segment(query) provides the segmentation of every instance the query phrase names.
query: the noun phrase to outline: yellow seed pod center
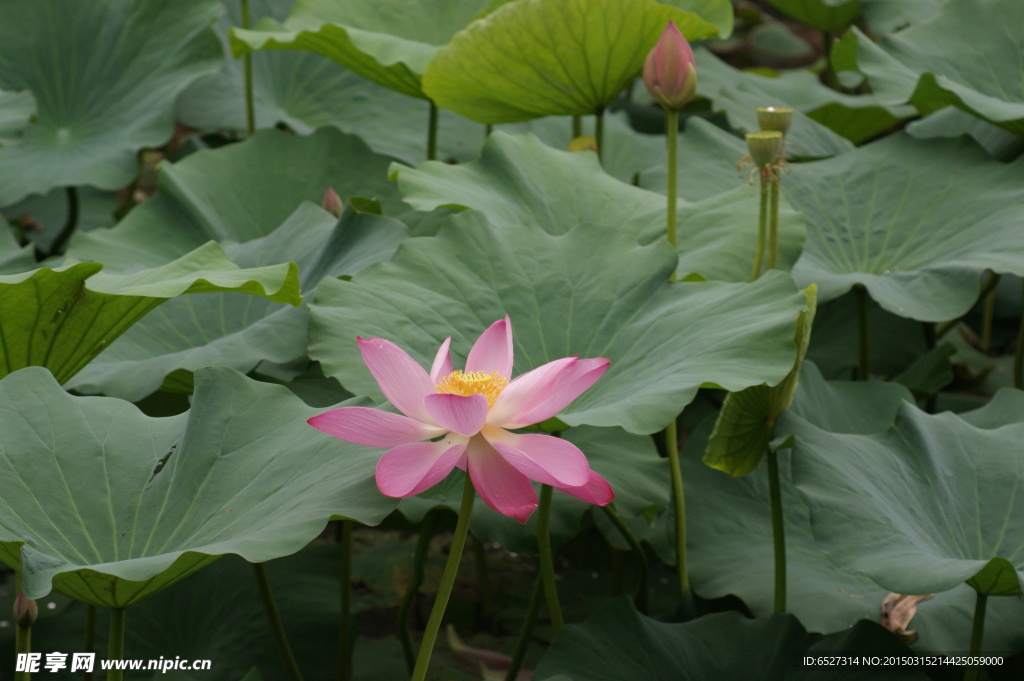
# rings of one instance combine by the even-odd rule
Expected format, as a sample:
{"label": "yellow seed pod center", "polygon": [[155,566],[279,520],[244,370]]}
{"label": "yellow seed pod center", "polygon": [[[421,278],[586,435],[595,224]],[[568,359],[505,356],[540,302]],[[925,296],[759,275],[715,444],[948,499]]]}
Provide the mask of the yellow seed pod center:
{"label": "yellow seed pod center", "polygon": [[477,394],[482,394],[487,398],[489,406],[493,406],[494,402],[501,391],[509,382],[507,378],[499,375],[496,371],[488,373],[482,372],[471,372],[465,373],[460,370],[456,370],[441,380],[436,386],[438,393],[466,396]]}

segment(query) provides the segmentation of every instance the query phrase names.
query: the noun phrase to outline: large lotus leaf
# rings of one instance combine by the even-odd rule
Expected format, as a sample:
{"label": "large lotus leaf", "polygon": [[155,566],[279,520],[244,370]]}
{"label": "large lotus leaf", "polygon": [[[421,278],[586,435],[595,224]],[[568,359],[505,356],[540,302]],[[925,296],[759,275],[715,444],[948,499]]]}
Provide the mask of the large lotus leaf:
{"label": "large lotus leaf", "polygon": [[718,38],[725,39],[731,35],[734,27],[734,11],[731,0],[657,0],[662,4],[668,5],[697,14],[700,18],[714,25],[718,30]]}
{"label": "large lotus leaf", "polygon": [[90,604],[121,608],[160,590],[229,552],[255,563],[294,553],[318,535],[331,517],[348,517],[375,524],[394,508],[395,502],[379,494],[373,481],[375,451],[340,442],[309,427],[304,421],[316,413],[282,387],[252,381],[229,369],[215,368],[198,371],[192,410],[170,418],[148,418],[127,402],[103,397],[71,397],[43,369],[29,368],[0,380],[0,429],[4,434],[0,502],[0,559],[19,570],[26,595],[38,599],[54,589]]}
{"label": "large lotus leaf", "polygon": [[800,22],[818,30],[836,32],[846,28],[856,20],[861,14],[860,0],[767,0],[770,4]]}
{"label": "large lotus leaf", "polygon": [[[709,420],[688,437],[681,456],[686,489],[690,549],[690,576],[694,590],[704,598],[718,598],[731,594],[740,597],[756,616],[769,615],[774,609],[774,580],[773,549],[767,476],[762,472],[735,479],[701,464],[699,459],[711,430]],[[888,592],[866,577],[830,560],[826,551],[813,535],[808,507],[793,485],[788,450],[780,449],[779,456],[784,518],[786,530],[788,586],[787,611],[793,614],[812,632],[842,631],[860,618],[878,619],[881,605]],[[825,382],[813,363],[805,363],[791,413],[808,414],[835,433],[871,433],[887,429],[894,421],[902,400],[911,398],[908,392],[896,384],[876,382]],[[914,648],[940,652],[961,649],[969,635],[976,593],[963,584],[921,604],[911,626],[920,636]],[[997,599],[989,603],[986,643],[992,650],[1012,650],[1021,646],[1021,633],[1018,624],[1024,614],[1024,602],[1017,599]],[[654,545],[662,556],[671,558],[671,538]]]}
{"label": "large lotus leaf", "polygon": [[[592,469],[608,480],[615,493],[614,507],[622,520],[641,538],[647,533],[652,517],[670,507],[668,460],[659,456],[650,437],[635,435],[616,429],[583,426],[566,430],[562,435],[581,449],[587,457]],[[474,536],[484,542],[498,542],[509,551],[525,554],[537,554],[537,513],[524,524],[517,523],[489,508],[478,498],[474,505],[471,529]],[[399,510],[411,521],[420,523],[430,509],[441,507],[457,512],[460,505],[464,476],[458,472],[426,492],[401,500]],[[579,534],[583,517],[590,505],[578,499],[556,492],[552,500],[550,528],[551,542],[556,549]],[[598,515],[594,521],[613,545],[621,546],[624,542],[617,529]]]}
{"label": "large lotus leaf", "polygon": [[712,100],[716,109],[724,109],[731,123],[736,127],[749,131],[757,130],[756,108],[760,106],[788,106],[798,111],[787,139],[794,145],[789,154],[797,156],[823,156],[849,149],[848,145],[829,136],[828,129],[856,144],[876,136],[916,113],[911,106],[885,106],[873,95],[849,95],[837,92],[821,84],[816,75],[806,70],[785,71],[773,77],[736,70],[704,49],[696,52],[699,70],[698,92]]}
{"label": "large lotus leaf", "polygon": [[319,204],[328,184],[343,197],[356,196],[379,198],[386,209],[401,209],[386,178],[387,159],[372,153],[361,140],[333,129],[324,129],[304,138],[275,130],[264,130],[242,143],[192,154],[178,163],[162,165],[156,196],[131,211],[116,227],[80,233],[73,238],[68,254],[82,260],[99,260],[114,268],[134,268],[140,264],[156,266],[180,256],[209,240],[242,242],[264,237],[280,226],[304,200]]}
{"label": "large lotus leaf", "polygon": [[[252,57],[255,114],[257,127],[266,128],[281,122],[300,134],[309,134],[321,127],[332,126],[361,138],[374,150],[409,163],[419,163],[425,160],[427,124],[430,106],[426,101],[410,98],[366,79],[332,61],[311,52],[295,50],[263,51]],[[228,56],[217,76],[193,83],[178,99],[178,116],[183,124],[199,129],[245,131],[246,123],[244,106],[242,61]],[[477,156],[484,137],[482,127],[450,112],[441,111],[439,117],[438,158],[468,161]],[[291,0],[250,0],[252,17],[271,16],[282,20],[294,4]],[[215,26],[227,49],[229,28],[241,24],[238,0],[228,0],[228,13]]]}
{"label": "large lotus leaf", "polygon": [[826,653],[843,654],[908,655],[911,651],[879,625],[863,622],[850,630],[819,639],[809,635],[793,615],[778,615],[753,621],[737,612],[714,613],[685,623],[664,623],[640,615],[627,598],[619,598],[607,605],[583,624],[567,626],[559,635],[534,672],[533,678],[539,681],[621,681],[625,679],[652,681],[693,681],[711,679],[718,681],[912,681],[924,681],[928,677],[914,667],[806,667],[801,659],[807,654]]}
{"label": "large lotus leaf", "polygon": [[236,29],[231,30],[231,45],[236,57],[255,50],[272,49],[306,49],[330,59],[373,81],[407,95],[423,98],[421,79],[435,53],[488,6],[489,0],[302,0],[295,5],[285,24],[265,19],[251,31]]}
{"label": "large lotus leaf", "polygon": [[[701,118],[688,117],[684,131],[679,138],[679,147],[677,169],[678,196],[690,201],[696,201],[731,190],[751,178],[738,169],[738,164],[749,152],[744,140]],[[648,159],[649,170],[645,169],[639,176],[639,186],[665,194],[667,189],[667,170],[665,137],[636,134],[637,141],[633,146],[642,148]]]}
{"label": "large lotus leaf", "polygon": [[[456,166],[430,161],[413,170],[399,165],[393,167],[403,199],[418,210],[432,210],[439,207],[472,208],[484,214],[496,226],[537,225],[553,235],[563,234],[581,225],[601,225],[635,235],[643,244],[664,237],[665,196],[620,182],[606,175],[592,152],[568,152],[551,149],[531,135],[513,136],[494,132],[485,146],[480,160]],[[754,255],[759,196],[753,187],[734,187],[732,191],[694,203],[679,201],[679,273],[695,272],[708,279],[747,281]],[[789,266],[799,254],[805,234],[802,218],[785,205],[780,212],[781,266]]]}
{"label": "large lotus leaf", "polygon": [[1024,569],[1024,527],[1017,521],[1024,512],[1024,499],[1016,493],[1024,473],[1024,453],[1019,445],[1024,437],[1024,424],[1018,419],[995,429],[974,425],[951,413],[929,415],[904,402],[890,428],[871,434],[833,433],[800,416],[787,416],[785,430],[793,436],[793,478],[809,505],[814,533],[833,561],[870,577],[882,587],[903,594],[923,594],[949,590],[965,582],[979,592],[994,595],[1020,595]]}
{"label": "large lotus leaf", "polygon": [[936,112],[907,126],[906,132],[915,137],[923,139],[940,138],[950,138],[968,135],[986,150],[992,157],[1005,162],[1011,162],[1024,152],[1024,136],[1014,134],[956,108],[948,107]]}
{"label": "large lotus leaf", "polygon": [[101,263],[80,263],[55,269],[43,268],[15,275],[0,276],[0,332],[5,340],[0,348],[1,376],[30,365],[48,367],[60,382],[66,381],[145,314],[168,299],[187,293],[233,291],[298,305],[301,301],[297,269],[293,263],[250,269],[241,269],[229,260],[217,243],[208,244],[164,266],[123,274],[103,274]]}
{"label": "large lotus leaf", "polygon": [[129,184],[138,171],[137,151],[144,147],[160,146],[171,137],[174,125],[173,99],[192,81],[217,69],[220,53],[215,36],[208,28],[222,10],[216,0],[97,0],[83,3],[76,0],[7,0],[0,9],[0,89],[30,91],[35,98],[37,114],[16,146],[0,148],[0,207],[33,193],[45,193],[56,187],[82,184],[113,190]]}
{"label": "large lotus leaf", "polygon": [[[69,189],[59,188],[42,195],[32,195],[3,208],[2,212],[12,223],[24,225],[23,231],[26,240],[35,245],[42,253],[50,253],[54,242],[65,227],[69,216]],[[74,196],[77,207],[75,230],[85,231],[101,227],[107,227],[114,221],[114,217],[121,205],[117,192],[106,191],[87,186],[74,189]],[[20,270],[31,269],[31,265]]]}
{"label": "large lotus leaf", "polygon": [[607,107],[641,70],[648,52],[654,46],[669,20],[673,20],[690,41],[715,35],[718,29],[695,14],[649,0],[519,0],[507,3],[459,33],[430,61],[423,78],[423,90],[440,106],[482,123],[514,122],[550,115],[588,115]]}
{"label": "large lotus leaf", "polygon": [[895,2],[888,0],[860,0],[864,20],[873,35],[884,35],[904,28],[908,25],[925,22],[941,12],[942,8],[949,0],[902,0]]}
{"label": "large lotus leaf", "polygon": [[1020,77],[1021,61],[1024,57],[1024,34],[1007,28],[1024,25],[1024,4],[1013,0],[950,0],[934,18],[887,37],[877,44],[861,33],[857,33],[857,68],[866,75],[878,99],[894,104],[911,103],[924,114],[952,105],[1019,135],[1024,135],[1024,80]]}
{"label": "large lotus leaf", "polygon": [[15,144],[20,137],[23,130],[29,123],[30,119],[36,112],[35,100],[31,92],[27,91],[19,92],[8,92],[0,90],[0,147]]}
{"label": "large lotus leaf", "polygon": [[607,357],[612,365],[601,381],[559,416],[567,425],[617,425],[639,434],[656,432],[677,415],[704,383],[734,389],[781,380],[793,365],[793,326],[806,301],[787,275],[774,272],[752,284],[666,282],[677,261],[665,241],[642,246],[623,226],[582,225],[557,236],[530,225],[499,229],[482,221],[453,220],[435,236],[409,239],[401,245],[392,261],[365,269],[350,282],[326,280],[318,290],[310,325],[311,356],[353,393],[380,397],[379,389],[356,351],[355,337],[382,337],[396,342],[420,362],[428,366],[439,344],[450,335],[458,365],[483,328],[508,313],[515,335],[517,374],[565,356]]}
{"label": "large lotus leaf", "polygon": [[778,416],[791,405],[798,385],[801,366],[809,344],[816,305],[816,289],[812,284],[805,292],[807,299],[807,309],[798,317],[794,339],[797,350],[797,357],[793,368],[783,381],[775,386],[755,386],[727,395],[705,452],[703,460],[707,465],[736,477],[744,476],[757,468],[768,450]]}
{"label": "large lotus leaf", "polygon": [[[204,366],[227,366],[246,373],[264,361],[286,363],[305,357],[307,308],[284,307],[267,300],[252,298],[243,302],[230,293],[175,298],[148,314],[67,383],[67,387],[83,393],[102,393],[136,402],[161,387],[167,377],[173,374],[181,382],[183,374]],[[303,295],[310,296],[324,276],[351,275],[368,265],[389,258],[408,231],[398,220],[347,210],[340,221],[322,209],[306,203],[271,235],[244,243],[226,245],[225,250],[232,261],[243,267],[259,267],[290,261],[299,267]]]}
{"label": "large lotus leaf", "polygon": [[[799,98],[793,96],[793,90],[799,90],[802,86],[793,87],[792,82],[743,73],[726,64],[705,49],[697,49],[695,53],[698,73],[698,94],[711,100],[715,111],[723,111],[733,127],[748,132],[759,130],[756,111],[759,106],[790,106],[796,109],[792,127],[787,134],[788,152],[790,156],[819,158],[840,154],[853,148],[853,143],[805,115],[798,104],[791,104],[786,100]],[[818,99],[804,96],[799,104],[817,103]]]}
{"label": "large lotus leaf", "polygon": [[1020,229],[1024,191],[1020,180],[1024,159],[1008,165],[995,161],[968,140],[922,141],[903,135],[895,135],[831,160],[798,166],[783,181],[783,189],[793,205],[808,215],[808,244],[793,271],[798,282],[818,283],[822,302],[840,296],[859,282],[882,307],[898,315],[926,321],[938,321],[958,317],[972,308],[979,291],[981,274],[987,269],[1024,275],[1024,233]]}

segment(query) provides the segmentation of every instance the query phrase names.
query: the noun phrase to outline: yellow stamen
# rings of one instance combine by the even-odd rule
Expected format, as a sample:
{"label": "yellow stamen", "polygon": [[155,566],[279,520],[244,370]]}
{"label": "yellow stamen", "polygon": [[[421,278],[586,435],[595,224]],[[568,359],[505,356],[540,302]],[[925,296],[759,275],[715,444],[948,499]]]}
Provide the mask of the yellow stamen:
{"label": "yellow stamen", "polygon": [[477,394],[482,394],[487,398],[489,407],[493,405],[498,395],[509,382],[507,378],[499,375],[496,371],[488,373],[482,372],[471,372],[465,373],[457,369],[441,380],[436,386],[438,393],[466,396]]}

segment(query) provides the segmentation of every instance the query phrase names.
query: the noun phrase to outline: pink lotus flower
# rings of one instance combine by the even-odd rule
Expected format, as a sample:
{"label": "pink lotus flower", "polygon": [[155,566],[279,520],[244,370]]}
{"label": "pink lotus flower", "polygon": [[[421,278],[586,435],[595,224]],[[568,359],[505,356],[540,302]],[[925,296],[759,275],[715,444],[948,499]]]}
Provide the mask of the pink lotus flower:
{"label": "pink lotus flower", "polygon": [[606,505],[615,497],[608,482],[591,470],[584,454],[569,441],[543,434],[509,432],[553,417],[605,374],[609,360],[569,357],[549,362],[510,381],[513,361],[512,331],[507,315],[484,331],[470,351],[464,371],[453,370],[449,351],[450,337],[441,344],[429,374],[398,346],[382,338],[357,339],[361,355],[386,398],[405,416],[371,408],[342,407],[311,418],[308,423],[322,431],[349,442],[376,447],[390,447],[375,467],[379,491],[394,498],[415,495],[442,481],[455,467],[468,471],[477,492],[490,508],[525,523],[538,504],[531,480],[547,484],[595,505]]}
{"label": "pink lotus flower", "polygon": [[695,58],[689,44],[673,21],[669,21],[657,43],[646,58],[643,69],[643,80],[649,93],[666,108],[676,110],[684,108],[694,97],[696,86]]}

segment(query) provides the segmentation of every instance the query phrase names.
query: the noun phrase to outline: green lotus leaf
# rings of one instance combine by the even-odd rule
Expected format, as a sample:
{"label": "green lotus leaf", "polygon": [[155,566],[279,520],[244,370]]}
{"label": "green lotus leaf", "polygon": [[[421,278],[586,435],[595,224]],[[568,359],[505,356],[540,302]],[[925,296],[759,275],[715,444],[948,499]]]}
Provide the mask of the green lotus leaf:
{"label": "green lotus leaf", "polygon": [[1024,574],[1024,527],[1014,521],[1024,512],[1024,500],[1016,493],[1024,471],[1024,454],[1020,447],[1024,426],[1019,417],[997,428],[980,427],[949,412],[930,416],[904,401],[889,429],[869,434],[835,433],[816,424],[814,414],[787,415],[779,430],[793,436],[793,479],[810,507],[813,534],[835,563],[866,575],[883,588],[902,594],[923,594],[947,591],[965,582],[979,592],[992,595],[1019,595]]}
{"label": "green lotus leaf", "polygon": [[20,246],[14,238],[13,230],[2,228],[4,223],[0,222],[0,274],[12,274],[25,271],[34,267],[36,263],[34,255],[34,250],[31,245]]}
{"label": "green lotus leaf", "polygon": [[783,189],[793,205],[808,217],[807,245],[792,272],[799,283],[818,283],[820,301],[833,300],[860,282],[877,302],[893,314],[924,321],[938,321],[959,317],[973,306],[980,288],[981,275],[986,269],[1024,275],[1024,233],[1019,229],[1024,191],[1020,182],[1024,159],[1008,165],[995,161],[968,140],[916,140],[904,135],[895,135],[836,158],[796,167],[783,181]]}
{"label": "green lotus leaf", "polygon": [[850,630],[822,638],[810,636],[795,617],[788,615],[752,620],[737,612],[713,613],[683,624],[659,622],[639,614],[627,598],[619,597],[582,624],[565,626],[537,667],[532,677],[540,681],[621,681],[625,679],[643,679],[651,681],[693,681],[712,678],[720,681],[785,680],[818,681],[924,681],[928,677],[918,669],[905,667],[813,667],[803,665],[802,657],[809,653],[907,655],[911,652],[880,625],[862,621]]}
{"label": "green lotus leaf", "polygon": [[121,274],[103,273],[101,263],[79,263],[54,269],[43,268],[21,274],[0,276],[0,332],[4,339],[0,353],[0,376],[28,366],[45,366],[61,383],[69,379],[141,317],[168,299],[188,293],[232,291],[297,305],[301,302],[297,269],[293,263],[250,269],[239,269],[216,243],[209,243],[174,261],[159,267]]}
{"label": "green lotus leaf", "polygon": [[423,77],[423,90],[438,105],[481,123],[505,123],[552,115],[588,115],[606,108],[641,70],[646,57],[671,19],[690,41],[716,35],[718,28],[692,13],[649,0],[519,0],[505,4],[460,32],[429,62]]}
{"label": "green lotus leaf", "polygon": [[[251,299],[244,301],[229,293],[175,298],[143,318],[66,384],[81,393],[101,393],[136,402],[159,388],[172,374],[180,382],[188,373],[204,366],[227,366],[246,373],[262,362],[288,363],[305,357],[308,309],[281,306],[269,300]],[[325,276],[351,275],[370,264],[389,258],[408,232],[398,220],[347,210],[340,221],[319,207],[305,203],[276,230],[265,237],[239,244],[225,244],[225,251],[234,263],[247,268],[264,267],[284,261],[298,265],[303,295],[310,296]],[[185,390],[190,390],[191,380],[186,380]]]}
{"label": "green lotus leaf", "polygon": [[777,8],[794,19],[810,27],[821,31],[838,32],[850,26],[861,14],[860,0],[768,0],[769,4]]}
{"label": "green lotus leaf", "polygon": [[98,0],[90,2],[71,0],[8,0],[0,10],[0,90],[26,90],[34,96],[37,114],[17,145],[0,148],[0,207],[30,194],[44,193],[61,186],[87,185],[114,190],[130,183],[138,171],[137,152],[142,148],[163,145],[174,133],[174,97],[191,82],[216,70],[221,52],[209,26],[222,10],[216,0]]}
{"label": "green lotus leaf", "polygon": [[938,14],[949,0],[902,0],[896,3],[889,0],[860,0],[864,20],[870,29],[873,35],[883,35],[905,28],[909,25],[924,22]]}
{"label": "green lotus leaf", "polygon": [[416,360],[428,365],[441,342],[450,335],[457,365],[480,333],[493,321],[510,314],[515,337],[517,374],[565,356],[607,357],[612,363],[604,378],[558,416],[568,425],[619,426],[638,434],[654,433],[677,415],[703,384],[710,383],[734,390],[762,383],[777,384],[791,369],[795,355],[793,326],[806,301],[787,275],[775,272],[751,284],[665,282],[677,261],[665,241],[642,246],[623,226],[582,225],[557,236],[531,225],[500,229],[480,220],[454,219],[434,237],[411,238],[401,245],[392,261],[368,268],[349,281],[325,280],[318,289],[310,325],[310,355],[351,392],[381,398],[379,390],[356,350],[355,337],[385,337],[406,349]]}
{"label": "green lotus leaf", "polygon": [[[430,161],[413,170],[399,165],[391,167],[404,200],[418,210],[427,211],[442,207],[469,208],[482,212],[495,226],[538,225],[554,236],[583,225],[602,225],[635,234],[643,244],[664,237],[665,196],[620,182],[606,175],[592,152],[567,152],[551,149],[531,135],[513,136],[494,132],[485,146],[480,160],[456,166]],[[733,186],[733,191],[693,203],[679,201],[680,274],[695,272],[708,279],[748,281],[754,255],[759,198],[756,188]],[[780,214],[781,267],[788,267],[800,253],[805,233],[802,218],[784,204]]]}
{"label": "green lotus leaf", "polygon": [[718,30],[718,38],[725,39],[732,34],[734,26],[734,10],[731,2],[727,0],[657,0],[662,4],[669,5],[696,14],[702,19],[714,25]]}
{"label": "green lotus leaf", "polygon": [[[731,190],[750,179],[749,175],[744,179],[742,171],[737,170],[740,160],[749,154],[745,141],[700,118],[691,117],[686,120],[685,130],[679,138],[677,173],[678,196],[689,201],[697,201]],[[667,168],[664,137],[655,137],[637,134],[633,148],[644,148],[648,160],[648,168],[641,172],[638,186],[665,194],[667,190]]]}
{"label": "green lotus leaf", "polygon": [[798,385],[801,366],[808,347],[816,306],[816,288],[812,285],[806,289],[807,307],[798,317],[794,339],[797,350],[797,357],[793,368],[783,381],[775,386],[755,386],[727,395],[703,457],[704,464],[740,478],[755,470],[768,450],[777,418],[791,404]]}
{"label": "green lotus leaf", "polygon": [[263,49],[307,49],[330,59],[368,79],[407,95],[424,98],[420,79],[437,50],[474,19],[488,4],[488,0],[302,0],[296,4],[284,25],[266,18],[252,30],[232,29],[231,46],[235,56]]}
{"label": "green lotus leaf", "polygon": [[158,591],[230,552],[256,563],[294,553],[318,535],[331,517],[348,517],[375,524],[394,508],[395,502],[379,493],[372,479],[377,452],[341,442],[310,428],[304,421],[316,413],[282,387],[252,381],[229,369],[215,368],[198,371],[192,410],[169,419],[144,416],[132,404],[111,398],[69,396],[44,369],[29,368],[0,380],[0,418],[4,435],[0,528],[0,559],[19,570],[25,595],[37,599],[54,590],[91,604],[121,608]]}
{"label": "green lotus leaf", "polygon": [[936,112],[907,126],[906,132],[915,137],[923,139],[940,138],[952,138],[968,135],[988,152],[992,157],[1005,162],[1011,162],[1024,152],[1024,136],[1014,134],[956,108],[948,107]]}
{"label": "green lotus leaf", "polygon": [[[306,135],[321,127],[332,126],[361,138],[376,152],[414,164],[425,160],[426,138],[429,104],[381,86],[315,53],[297,50],[271,50],[252,56],[255,117],[258,129],[282,123],[298,133]],[[183,124],[196,129],[242,131],[246,130],[242,60],[228,56],[217,76],[192,83],[178,98],[178,116]],[[440,111],[439,115],[438,158],[467,161],[477,157],[484,135],[482,127],[450,112]],[[290,0],[250,0],[252,17],[268,16],[283,20],[294,3]],[[228,0],[227,13],[215,26],[227,51],[229,29],[241,23],[238,0]]]}
{"label": "green lotus leaf", "polygon": [[1020,76],[1020,64],[1024,54],[1024,36],[1006,27],[1024,24],[1024,5],[1014,0],[949,0],[934,18],[885,37],[877,44],[857,31],[857,69],[866,75],[877,97],[882,101],[894,104],[912,103],[923,115],[948,106],[954,106],[1018,135],[1024,135],[1024,81]]}
{"label": "green lotus leaf", "polygon": [[[699,459],[712,429],[710,418],[690,434],[683,448],[681,463],[687,486],[688,531],[691,548],[689,559],[691,582],[696,593],[707,599],[737,595],[756,616],[768,616],[774,610],[774,586],[773,549],[767,476],[757,472],[737,480],[701,464]],[[867,577],[830,560],[827,551],[814,537],[807,503],[794,487],[790,470],[791,458],[786,448],[778,450],[787,547],[788,594],[787,607],[810,631],[827,632],[844,630],[861,618],[878,619],[880,607],[888,593]],[[902,400],[911,399],[909,392],[897,384],[869,381],[825,382],[814,364],[806,361],[790,413],[810,415],[832,432],[869,434],[885,430],[894,422]],[[969,636],[976,592],[964,584],[921,604],[911,626],[920,634],[913,646],[916,650],[941,652],[960,649]],[[996,599],[988,604],[986,643],[989,649],[1011,651],[1024,646],[1018,623],[1024,615],[1024,602],[1017,599]],[[664,559],[672,560],[673,542],[662,517],[651,535],[653,546]],[[992,414],[990,418],[1004,418],[1012,409],[1021,407],[1018,391],[1006,391],[1019,399],[1007,399],[1003,414]]]}
{"label": "green lotus leaf", "polygon": [[401,210],[401,205],[385,177],[388,160],[372,153],[361,140],[333,129],[323,129],[304,137],[273,130],[261,131],[246,141],[213,150],[194,153],[177,163],[162,165],[157,195],[131,211],[116,227],[75,234],[67,253],[77,259],[103,261],[108,268],[121,269],[162,265],[210,240],[243,242],[264,237],[280,226],[304,200],[319,204],[328,184],[342,197],[358,196],[378,198],[387,210]]}
{"label": "green lotus leaf", "polygon": [[29,123],[30,119],[36,112],[35,100],[31,92],[27,91],[19,92],[8,92],[0,90],[0,147],[16,144],[23,130]]}
{"label": "green lotus leaf", "polygon": [[[50,253],[54,242],[65,227],[69,216],[69,189],[59,188],[42,195],[31,195],[3,208],[3,212],[13,224],[27,223],[23,229],[14,228],[24,233],[25,240],[34,245],[43,253]],[[122,202],[116,192],[101,190],[86,186],[74,189],[74,198],[77,208],[75,230],[82,231],[108,226],[113,222]],[[34,268],[34,263],[17,271]]]}

